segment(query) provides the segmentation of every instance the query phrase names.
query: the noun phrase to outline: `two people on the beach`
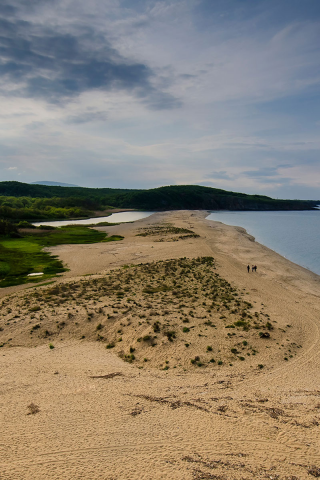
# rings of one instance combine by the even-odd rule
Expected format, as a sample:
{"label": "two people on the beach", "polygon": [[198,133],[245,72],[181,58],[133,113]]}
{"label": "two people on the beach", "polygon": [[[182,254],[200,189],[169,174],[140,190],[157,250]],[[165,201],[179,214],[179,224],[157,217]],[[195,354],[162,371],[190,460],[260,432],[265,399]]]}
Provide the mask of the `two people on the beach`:
{"label": "two people on the beach", "polygon": [[[256,265],[252,265],[251,270],[252,268],[252,272],[256,272],[257,271],[257,267]],[[248,274],[250,271],[250,266],[248,263],[247,268]]]}

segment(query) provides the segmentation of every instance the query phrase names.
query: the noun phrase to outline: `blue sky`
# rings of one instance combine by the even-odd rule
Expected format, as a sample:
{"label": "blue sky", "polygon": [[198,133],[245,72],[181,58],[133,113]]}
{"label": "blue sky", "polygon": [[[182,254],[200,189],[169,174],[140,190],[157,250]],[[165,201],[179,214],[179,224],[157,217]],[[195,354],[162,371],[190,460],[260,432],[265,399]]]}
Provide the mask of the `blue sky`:
{"label": "blue sky", "polygon": [[94,187],[150,188],[169,184],[197,184],[250,193],[258,193],[280,198],[299,198],[320,199],[320,4],[317,0],[109,0],[29,0],[2,0],[0,7],[0,179],[27,182],[49,180]]}

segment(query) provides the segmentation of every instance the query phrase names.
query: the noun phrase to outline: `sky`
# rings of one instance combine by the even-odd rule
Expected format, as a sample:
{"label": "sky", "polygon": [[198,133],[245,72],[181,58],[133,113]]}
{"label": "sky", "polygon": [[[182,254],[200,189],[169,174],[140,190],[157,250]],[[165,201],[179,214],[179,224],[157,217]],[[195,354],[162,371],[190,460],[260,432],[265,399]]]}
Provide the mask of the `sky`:
{"label": "sky", "polygon": [[152,188],[164,185],[195,184],[247,193],[268,195],[277,198],[320,199],[320,0],[27,0],[0,0],[0,180],[14,180],[23,182],[54,181],[89,187]]}

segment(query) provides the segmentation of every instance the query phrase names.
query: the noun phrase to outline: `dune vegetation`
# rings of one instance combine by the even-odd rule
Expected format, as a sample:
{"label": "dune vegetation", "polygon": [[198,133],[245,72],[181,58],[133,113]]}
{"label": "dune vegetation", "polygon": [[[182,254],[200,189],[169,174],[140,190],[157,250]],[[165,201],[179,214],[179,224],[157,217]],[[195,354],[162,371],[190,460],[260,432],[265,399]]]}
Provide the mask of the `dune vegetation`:
{"label": "dune vegetation", "polygon": [[[287,331],[278,329],[276,324],[263,309],[257,309],[245,299],[245,292],[238,290],[215,272],[215,260],[211,257],[199,257],[192,259],[182,258],[173,260],[154,262],[134,266],[126,265],[103,276],[57,284],[26,294],[16,302],[16,310],[7,310],[3,317],[2,344],[24,344],[34,346],[49,342],[53,344],[61,339],[83,339],[105,343],[106,349],[112,349],[124,360],[141,368],[146,365],[165,370],[173,368],[193,369],[202,367],[215,368],[225,364],[231,365],[254,358],[257,369],[265,367],[259,360],[259,349],[269,347],[271,356],[273,350],[280,350],[273,338],[281,339],[284,361],[295,356],[299,346],[289,341]],[[3,311],[10,299],[2,301]]]}

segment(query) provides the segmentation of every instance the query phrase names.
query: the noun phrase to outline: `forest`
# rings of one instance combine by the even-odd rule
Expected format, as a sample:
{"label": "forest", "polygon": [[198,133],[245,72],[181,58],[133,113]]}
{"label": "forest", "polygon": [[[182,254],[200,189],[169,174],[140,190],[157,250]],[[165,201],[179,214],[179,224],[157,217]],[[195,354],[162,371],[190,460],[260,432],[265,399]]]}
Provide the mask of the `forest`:
{"label": "forest", "polygon": [[22,221],[29,221],[80,218],[93,216],[97,213],[114,208],[156,211],[187,209],[224,210],[253,210],[257,211],[276,210],[310,210],[318,205],[318,201],[298,200],[281,200],[261,195],[252,195],[195,185],[183,185],[167,186],[145,190],[138,190],[103,188],[66,187],[28,184],[12,181],[0,182],[0,218],[16,224]]}

